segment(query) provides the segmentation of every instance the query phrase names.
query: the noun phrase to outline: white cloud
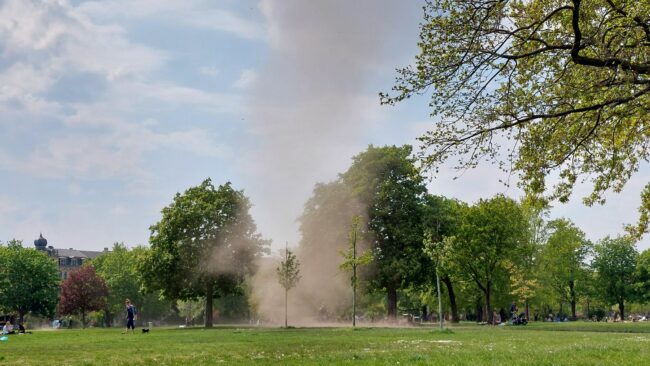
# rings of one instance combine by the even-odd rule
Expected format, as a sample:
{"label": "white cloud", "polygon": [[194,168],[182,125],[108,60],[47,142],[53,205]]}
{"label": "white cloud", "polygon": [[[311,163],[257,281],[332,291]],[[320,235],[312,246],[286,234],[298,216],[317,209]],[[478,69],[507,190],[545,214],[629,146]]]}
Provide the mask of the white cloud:
{"label": "white cloud", "polygon": [[257,80],[258,76],[255,70],[249,69],[243,69],[238,79],[233,83],[233,87],[240,89],[247,89],[251,87]]}
{"label": "white cloud", "polygon": [[96,1],[83,3],[79,8],[83,12],[97,18],[133,18],[137,19],[146,18],[155,19],[170,24],[176,24],[203,29],[227,32],[246,39],[257,39],[262,37],[262,28],[254,22],[243,18],[231,12],[216,7],[214,2],[190,0],[113,0],[111,1]]}
{"label": "white cloud", "polygon": [[[213,133],[204,128],[189,127],[179,116],[175,125],[159,126],[154,117],[162,111],[171,113],[183,108],[213,114],[233,114],[241,111],[241,97],[234,94],[214,93],[151,78],[168,60],[167,52],[131,42],[123,28],[107,21],[97,25],[93,11],[105,6],[108,11],[121,4],[128,10],[127,2],[85,3],[76,8],[66,1],[35,1],[9,0],[0,5],[0,51],[9,62],[4,69],[0,68],[0,124],[12,125],[31,117],[38,126],[43,117],[63,124],[65,129],[55,136],[44,135],[41,142],[30,152],[16,157],[0,148],[0,167],[28,173],[35,176],[62,177],[70,175],[94,179],[120,179],[126,181],[143,181],[148,175],[144,162],[146,155],[163,149],[189,153],[201,157],[227,157],[227,149],[217,142]],[[141,16],[156,16],[158,11],[173,11],[182,7],[181,2],[137,2],[130,3]],[[216,75],[216,67],[202,70]],[[65,93],[73,93],[72,98],[65,99]],[[75,76],[64,85],[69,75]],[[149,14],[147,9],[158,9]],[[82,84],[91,81],[85,89]],[[73,186],[70,192],[78,192]]]}

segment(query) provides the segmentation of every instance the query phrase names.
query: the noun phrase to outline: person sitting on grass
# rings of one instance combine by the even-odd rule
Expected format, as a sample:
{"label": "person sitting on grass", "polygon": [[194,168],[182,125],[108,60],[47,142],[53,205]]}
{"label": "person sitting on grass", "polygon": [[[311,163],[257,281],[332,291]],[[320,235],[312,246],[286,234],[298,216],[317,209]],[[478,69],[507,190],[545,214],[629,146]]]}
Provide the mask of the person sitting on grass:
{"label": "person sitting on grass", "polygon": [[15,334],[15,331],[13,330],[13,326],[10,321],[7,321],[4,325],[2,330],[2,334],[5,335],[11,334]]}

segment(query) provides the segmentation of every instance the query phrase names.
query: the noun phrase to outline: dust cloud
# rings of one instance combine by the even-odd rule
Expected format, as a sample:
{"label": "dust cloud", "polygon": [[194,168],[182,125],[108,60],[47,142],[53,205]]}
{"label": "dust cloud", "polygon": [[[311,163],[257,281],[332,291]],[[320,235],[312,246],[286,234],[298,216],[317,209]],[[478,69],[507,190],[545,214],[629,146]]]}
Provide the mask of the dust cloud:
{"label": "dust cloud", "polygon": [[[316,183],[330,181],[350,164],[350,158],[366,146],[368,133],[377,124],[378,106],[377,89],[371,83],[378,72],[392,72],[394,66],[404,63],[396,55],[404,55],[404,45],[398,43],[405,31],[416,36],[421,12],[421,1],[380,0],[284,1],[261,0],[260,7],[266,19],[270,51],[254,85],[248,124],[250,133],[255,137],[248,154],[242,156],[240,166],[246,181],[247,192],[255,204],[253,214],[262,232],[273,240],[276,253],[287,239],[296,250],[296,243],[302,243],[296,252],[301,263],[302,280],[296,289],[290,291],[290,317],[298,323],[322,319],[325,313],[335,314],[350,304],[349,275],[338,269],[342,259],[339,251],[347,245],[346,235],[352,215],[341,212],[338,227],[321,227],[324,232],[343,232],[344,236],[336,240],[330,238],[320,243],[307,243],[297,234],[297,220]],[[252,282],[252,296],[261,317],[280,324],[284,317],[284,292],[277,283],[275,271],[279,260],[266,258],[261,261],[258,272]]]}

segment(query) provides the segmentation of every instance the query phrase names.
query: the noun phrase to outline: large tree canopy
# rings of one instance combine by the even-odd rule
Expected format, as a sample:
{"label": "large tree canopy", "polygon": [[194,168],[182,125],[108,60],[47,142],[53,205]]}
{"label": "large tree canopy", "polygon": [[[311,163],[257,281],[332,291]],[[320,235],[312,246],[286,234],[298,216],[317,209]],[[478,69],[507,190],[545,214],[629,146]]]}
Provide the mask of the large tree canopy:
{"label": "large tree canopy", "polygon": [[[380,94],[383,103],[393,104],[415,95],[430,92],[432,113],[437,119],[435,127],[422,138],[424,163],[431,169],[455,156],[460,169],[473,167],[485,158],[505,169],[519,171],[524,189],[532,195],[548,200],[568,201],[576,181],[589,178],[593,186],[592,194],[584,198],[586,204],[603,203],[606,190],[620,191],[642,162],[647,162],[650,140],[650,2],[634,0],[474,0],[431,0],[426,3],[419,44],[420,50],[414,65],[399,69],[393,94]],[[638,236],[647,231],[650,220],[650,183],[642,192],[641,219],[631,231]],[[546,176],[552,172],[558,173],[559,182],[547,188]]]}
{"label": "large tree canopy", "polygon": [[587,257],[590,253],[591,243],[585,238],[585,234],[568,219],[557,219],[548,223],[548,229],[551,233],[546,243],[542,248],[540,257],[540,264],[543,269],[539,275],[553,291],[557,297],[559,302],[568,302],[571,306],[572,319],[576,320],[576,305],[579,297],[582,293],[588,278],[587,263]]}
{"label": "large tree canopy", "polygon": [[492,322],[493,317],[492,298],[494,288],[500,278],[505,276],[510,263],[515,262],[521,257],[528,239],[528,230],[526,218],[522,209],[518,203],[500,194],[488,200],[482,200],[465,210],[463,220],[457,232],[455,239],[447,243],[450,255],[446,260],[450,260],[473,281],[484,296],[488,321]]}
{"label": "large tree canopy", "polygon": [[424,201],[426,189],[421,175],[412,156],[412,146],[406,145],[401,147],[393,146],[378,147],[370,146],[363,152],[354,157],[352,165],[341,177],[341,181],[348,187],[356,198],[367,206],[368,228],[372,237],[372,247],[374,260],[371,266],[376,270],[370,283],[374,288],[386,291],[387,297],[387,308],[389,317],[395,318],[397,313],[397,291],[407,285],[421,284],[431,277],[432,264],[429,258],[422,252]]}
{"label": "large tree canopy", "polygon": [[139,265],[148,290],[161,290],[163,295],[169,299],[187,300],[205,296],[206,302],[206,312],[205,323],[206,327],[212,327],[212,310],[213,298],[233,293],[239,291],[246,276],[254,270],[254,259],[264,251],[267,244],[256,231],[255,223],[249,213],[251,204],[242,191],[235,190],[229,182],[216,188],[208,178],[198,186],[189,188],[182,194],[178,193],[171,204],[163,209],[161,221],[151,226],[150,250]]}
{"label": "large tree canopy", "polygon": [[632,240],[628,237],[621,237],[613,238],[606,237],[597,244],[595,248],[595,256],[592,263],[593,268],[596,271],[597,281],[602,299],[608,304],[618,304],[621,319],[625,321],[625,303],[634,299],[636,295],[635,290],[636,283],[635,270],[638,254]]}
{"label": "large tree canopy", "polygon": [[25,315],[30,312],[35,315],[48,316],[54,315],[58,298],[59,286],[59,280],[57,266],[45,253],[29,248],[24,248],[19,240],[11,240],[4,246],[0,241],[0,305],[4,310],[17,312],[19,316],[18,322],[22,323]]}

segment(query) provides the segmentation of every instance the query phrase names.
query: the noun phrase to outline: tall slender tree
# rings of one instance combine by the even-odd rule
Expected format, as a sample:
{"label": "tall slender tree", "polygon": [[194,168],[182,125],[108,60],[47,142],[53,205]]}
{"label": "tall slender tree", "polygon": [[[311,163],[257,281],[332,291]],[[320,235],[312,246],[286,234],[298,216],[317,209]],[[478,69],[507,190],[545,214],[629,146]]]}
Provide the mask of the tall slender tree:
{"label": "tall slender tree", "polygon": [[276,272],[278,276],[278,280],[285,292],[285,328],[288,328],[288,296],[289,290],[295,287],[300,279],[300,264],[296,257],[292,252],[288,250],[288,244],[285,245],[285,254],[284,258],[280,263],[279,267],[276,268]]}
{"label": "tall slender tree", "polygon": [[354,328],[356,325],[357,290],[358,280],[358,275],[357,271],[358,267],[369,264],[372,260],[372,252],[368,250],[359,255],[357,247],[361,222],[361,216],[353,216],[348,239],[349,246],[348,250],[341,253],[344,257],[344,261],[341,265],[340,268],[351,272],[352,300],[352,324]]}

